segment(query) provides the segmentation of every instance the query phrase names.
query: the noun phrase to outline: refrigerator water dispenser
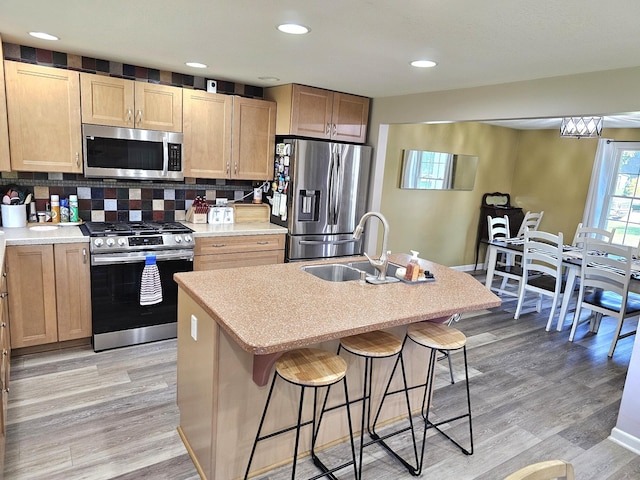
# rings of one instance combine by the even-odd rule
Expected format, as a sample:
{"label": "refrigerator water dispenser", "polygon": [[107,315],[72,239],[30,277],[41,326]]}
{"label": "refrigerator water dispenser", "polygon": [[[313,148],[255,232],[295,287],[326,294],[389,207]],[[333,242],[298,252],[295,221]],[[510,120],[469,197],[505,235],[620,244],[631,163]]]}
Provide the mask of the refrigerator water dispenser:
{"label": "refrigerator water dispenser", "polygon": [[298,221],[318,221],[319,213],[320,190],[299,190],[298,215]]}

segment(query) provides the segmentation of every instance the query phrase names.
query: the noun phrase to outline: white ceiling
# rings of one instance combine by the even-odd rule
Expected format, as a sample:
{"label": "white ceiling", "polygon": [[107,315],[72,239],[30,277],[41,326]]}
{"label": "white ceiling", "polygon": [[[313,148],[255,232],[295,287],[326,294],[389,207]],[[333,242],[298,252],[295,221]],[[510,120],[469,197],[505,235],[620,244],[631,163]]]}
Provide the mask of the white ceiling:
{"label": "white ceiling", "polygon": [[[635,34],[640,16],[639,0],[535,0],[305,0],[93,0],[1,0],[0,5],[0,31],[3,41],[204,77],[262,86],[295,82],[371,97],[390,96],[461,88],[628,67],[640,66],[640,36]],[[293,36],[276,31],[277,24],[294,21],[311,27],[309,35]],[[46,42],[27,36],[27,31],[44,31],[61,37],[59,42]],[[417,69],[408,65],[412,59],[434,59],[439,65],[431,69]],[[184,66],[185,61],[198,61],[210,66],[203,71]],[[259,79],[266,76],[280,78],[276,83]]]}

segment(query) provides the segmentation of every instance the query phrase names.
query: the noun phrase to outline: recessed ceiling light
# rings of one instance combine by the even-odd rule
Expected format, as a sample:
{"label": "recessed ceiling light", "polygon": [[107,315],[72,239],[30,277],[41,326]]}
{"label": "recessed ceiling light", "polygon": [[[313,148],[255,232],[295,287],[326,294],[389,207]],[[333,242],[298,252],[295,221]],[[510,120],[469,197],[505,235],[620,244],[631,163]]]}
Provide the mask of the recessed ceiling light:
{"label": "recessed ceiling light", "polygon": [[59,38],[53,35],[43,32],[29,32],[29,35],[40,39],[53,41],[58,40],[59,40]]}
{"label": "recessed ceiling light", "polygon": [[437,64],[436,62],[429,60],[416,60],[411,62],[411,65],[415,67],[422,68],[430,68],[436,66]]}
{"label": "recessed ceiling light", "polygon": [[275,82],[280,80],[280,78],[272,76],[262,76],[258,77],[259,80],[271,82]]}
{"label": "recessed ceiling light", "polygon": [[186,62],[185,64],[190,67],[197,68],[207,68],[207,65],[202,63],[196,62]]}
{"label": "recessed ceiling light", "polygon": [[307,33],[311,30],[307,27],[299,24],[288,23],[286,24],[282,24],[277,27],[279,31],[290,34],[294,34],[298,35]]}

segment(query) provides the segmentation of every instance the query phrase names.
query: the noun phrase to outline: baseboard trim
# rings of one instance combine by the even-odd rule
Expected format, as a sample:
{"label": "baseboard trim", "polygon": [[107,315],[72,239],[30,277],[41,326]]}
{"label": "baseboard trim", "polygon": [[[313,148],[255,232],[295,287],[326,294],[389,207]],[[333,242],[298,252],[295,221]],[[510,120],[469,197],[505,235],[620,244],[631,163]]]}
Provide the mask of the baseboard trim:
{"label": "baseboard trim", "polygon": [[638,455],[640,455],[640,438],[635,437],[621,430],[616,427],[614,427],[611,432],[611,434],[608,439],[629,450]]}

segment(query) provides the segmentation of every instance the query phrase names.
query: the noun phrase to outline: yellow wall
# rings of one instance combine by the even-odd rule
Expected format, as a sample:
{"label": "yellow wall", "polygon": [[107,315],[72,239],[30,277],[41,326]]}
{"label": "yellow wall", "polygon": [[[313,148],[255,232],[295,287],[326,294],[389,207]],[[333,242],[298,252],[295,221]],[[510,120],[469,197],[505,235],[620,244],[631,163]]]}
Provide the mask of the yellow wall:
{"label": "yellow wall", "polygon": [[[483,193],[498,191],[511,192],[513,175],[517,153],[518,132],[511,129],[470,122],[447,124],[391,125],[389,129],[381,202],[381,211],[390,223],[389,248],[394,252],[420,251],[421,256],[445,265],[473,264],[480,203]],[[399,188],[403,149],[421,149],[479,156],[478,169],[474,191],[407,190]]]}
{"label": "yellow wall", "polygon": [[[545,212],[540,228],[554,233],[563,232],[566,244],[571,242],[577,223],[581,221],[597,145],[597,139],[561,139],[558,130],[517,130],[472,122],[460,122],[448,124],[389,125],[380,210],[390,223],[389,249],[394,252],[419,251],[422,257],[450,266],[473,265],[475,255],[475,245],[481,199],[484,193],[497,191],[511,193],[512,205],[528,210]],[[406,190],[399,188],[403,149],[421,149],[479,156],[478,170],[473,191]],[[603,132],[603,137],[619,140],[640,140],[640,129],[610,129]]]}

